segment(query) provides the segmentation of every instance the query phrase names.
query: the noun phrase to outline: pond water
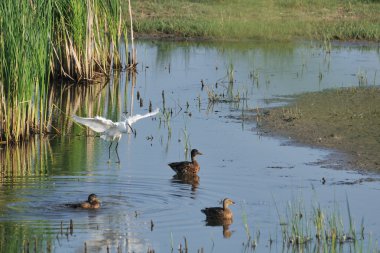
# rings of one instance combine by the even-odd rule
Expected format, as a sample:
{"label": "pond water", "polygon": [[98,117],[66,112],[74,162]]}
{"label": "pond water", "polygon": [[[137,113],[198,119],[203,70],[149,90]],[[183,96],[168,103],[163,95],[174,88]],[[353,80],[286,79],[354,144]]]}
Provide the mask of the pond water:
{"label": "pond water", "polygon": [[[323,167],[319,162],[333,151],[285,144],[286,139],[263,136],[255,130],[255,124],[236,119],[248,109],[271,107],[285,102],[288,95],[345,86],[371,85],[379,83],[380,57],[378,48],[358,45],[333,45],[330,53],[314,43],[280,44],[240,43],[228,44],[161,42],[142,41],[137,44],[138,74],[132,77],[123,71],[107,84],[61,89],[54,94],[61,112],[56,122],[65,134],[58,136],[40,137],[13,150],[1,150],[0,227],[0,252],[27,252],[28,245],[31,252],[107,252],[107,246],[110,252],[146,252],[150,249],[160,252],[176,252],[187,243],[189,252],[246,252],[256,250],[260,252],[322,252],[323,248],[316,246],[313,233],[313,242],[299,248],[293,248],[283,244],[280,222],[291,215],[291,208],[300,207],[305,223],[304,230],[313,232],[312,215],[319,205],[331,223],[334,216],[342,220],[343,230],[349,232],[349,215],[359,235],[364,220],[364,239],[359,247],[349,242],[339,246],[342,252],[365,250],[379,247],[380,229],[379,175]],[[94,116],[101,115],[114,120],[121,120],[123,112],[142,114],[148,111],[149,104],[162,110],[159,116],[142,120],[133,125],[137,135],[124,135],[119,144],[120,165],[113,148],[108,160],[108,143],[84,128],[72,123],[66,115]],[[233,224],[227,226],[207,226],[201,208],[220,205],[219,201],[227,196],[237,203],[230,207],[234,214]],[[204,155],[196,157],[201,166],[198,178],[190,180],[176,179],[167,163],[189,159],[190,148],[197,148]],[[84,201],[90,193],[96,193],[103,203],[99,210],[79,210],[65,207],[66,203]],[[237,101],[209,103],[209,94]],[[257,244],[255,249],[248,243],[249,238]],[[70,219],[74,228],[69,229]]]}

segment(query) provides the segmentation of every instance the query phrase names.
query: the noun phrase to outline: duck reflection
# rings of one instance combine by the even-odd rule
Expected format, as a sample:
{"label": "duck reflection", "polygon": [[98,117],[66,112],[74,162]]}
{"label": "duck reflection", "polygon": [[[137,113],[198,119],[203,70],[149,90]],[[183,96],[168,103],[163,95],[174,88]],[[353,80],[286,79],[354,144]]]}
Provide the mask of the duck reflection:
{"label": "duck reflection", "polygon": [[191,190],[192,192],[196,192],[196,191],[199,186],[200,178],[198,175],[194,174],[177,174],[172,177],[172,183],[185,184],[189,185],[191,186]]}
{"label": "duck reflection", "polygon": [[223,201],[223,207],[211,207],[200,210],[206,215],[206,226],[222,226],[223,228],[223,238],[227,238],[231,237],[232,233],[229,229],[229,227],[233,222],[233,215],[232,211],[228,208],[228,206],[235,203],[234,201],[226,197]]}
{"label": "duck reflection", "polygon": [[233,218],[230,219],[220,220],[211,219],[207,217],[205,221],[206,221],[206,226],[222,226],[223,230],[223,237],[226,238],[230,238],[232,234],[232,231],[228,229],[233,222]]}

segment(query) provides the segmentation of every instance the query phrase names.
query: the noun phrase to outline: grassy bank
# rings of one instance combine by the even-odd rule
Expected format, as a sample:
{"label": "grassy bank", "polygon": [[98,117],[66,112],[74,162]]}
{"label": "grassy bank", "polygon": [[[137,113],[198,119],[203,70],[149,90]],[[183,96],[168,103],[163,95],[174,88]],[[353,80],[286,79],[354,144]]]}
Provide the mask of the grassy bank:
{"label": "grassy bank", "polygon": [[281,41],[299,39],[297,38],[325,40],[333,39],[346,40],[365,40],[380,41],[380,2],[367,0],[340,1],[336,0],[319,0],[315,1],[305,0],[217,0],[199,1],[171,0],[155,1],[143,0],[134,3],[135,30],[140,34],[145,34],[161,36],[190,37],[232,40],[252,39],[267,40],[277,40]]}
{"label": "grassy bank", "polygon": [[376,87],[371,87],[367,88],[352,88],[333,90],[328,90],[323,92],[311,93],[306,93],[297,97],[291,105],[281,108],[272,109],[259,117],[259,125],[262,131],[272,134],[286,136],[298,142],[319,147],[323,147],[335,149],[342,151],[348,155],[347,164],[338,158],[334,157],[332,163],[341,162],[340,167],[361,168],[374,171],[380,171],[380,159],[378,153],[380,149],[380,88]]}

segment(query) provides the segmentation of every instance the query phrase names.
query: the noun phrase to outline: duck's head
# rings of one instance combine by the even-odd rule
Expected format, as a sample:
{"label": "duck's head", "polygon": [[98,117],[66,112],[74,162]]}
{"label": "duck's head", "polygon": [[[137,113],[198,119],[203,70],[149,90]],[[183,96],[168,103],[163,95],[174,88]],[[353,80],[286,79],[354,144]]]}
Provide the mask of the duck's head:
{"label": "duck's head", "polygon": [[226,208],[230,205],[233,204],[234,204],[236,203],[232,200],[228,198],[225,198],[223,201],[223,207]]}
{"label": "duck's head", "polygon": [[91,204],[95,203],[100,202],[99,199],[98,199],[96,194],[93,193],[89,195],[88,198],[88,202]]}
{"label": "duck's head", "polygon": [[191,152],[191,157],[195,157],[197,155],[202,155],[202,153],[201,153],[196,149],[192,149]]}

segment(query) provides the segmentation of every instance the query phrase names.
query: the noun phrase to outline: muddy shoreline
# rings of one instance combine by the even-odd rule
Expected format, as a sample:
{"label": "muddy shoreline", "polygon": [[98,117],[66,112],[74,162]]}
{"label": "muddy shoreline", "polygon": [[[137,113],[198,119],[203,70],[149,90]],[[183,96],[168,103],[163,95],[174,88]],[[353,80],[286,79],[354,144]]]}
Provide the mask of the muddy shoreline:
{"label": "muddy shoreline", "polygon": [[372,86],[374,87],[356,88],[345,88],[334,90],[328,90],[320,92],[306,93],[294,97],[293,102],[286,106],[259,111],[258,114],[256,109],[252,110],[253,114],[244,117],[244,120],[248,120],[256,121],[259,131],[265,135],[279,136],[284,137],[293,144],[304,145],[335,150],[325,161],[319,161],[323,166],[358,170],[362,170],[380,173],[380,87]]}

